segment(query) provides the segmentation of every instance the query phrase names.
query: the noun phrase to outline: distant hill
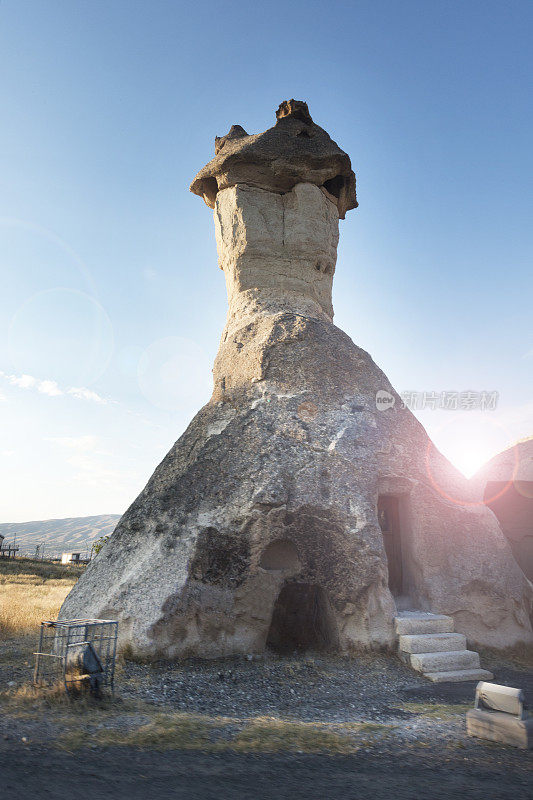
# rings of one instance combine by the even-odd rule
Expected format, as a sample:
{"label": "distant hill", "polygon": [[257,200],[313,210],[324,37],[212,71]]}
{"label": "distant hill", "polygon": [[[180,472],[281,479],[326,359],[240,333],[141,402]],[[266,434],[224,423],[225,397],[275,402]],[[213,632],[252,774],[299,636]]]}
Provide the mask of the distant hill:
{"label": "distant hill", "polygon": [[31,521],[22,523],[0,523],[0,535],[5,536],[5,544],[12,544],[15,536],[20,555],[34,555],[37,545],[44,544],[45,548],[44,554],[49,557],[59,555],[63,552],[78,551],[84,553],[86,549],[90,549],[93,541],[98,538],[112,533],[121,515],[99,515],[86,517]]}

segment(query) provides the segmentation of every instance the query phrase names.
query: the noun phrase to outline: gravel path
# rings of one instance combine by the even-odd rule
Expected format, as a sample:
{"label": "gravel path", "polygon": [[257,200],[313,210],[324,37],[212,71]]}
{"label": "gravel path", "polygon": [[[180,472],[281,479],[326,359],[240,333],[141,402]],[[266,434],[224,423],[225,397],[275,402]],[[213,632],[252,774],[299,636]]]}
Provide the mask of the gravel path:
{"label": "gravel path", "polygon": [[[386,722],[412,718],[401,707],[406,702],[459,704],[465,703],[473,704],[476,682],[434,684],[414,672],[394,656],[362,654],[356,658],[317,655],[297,658],[285,658],[273,656],[228,659],[216,662],[190,661],[182,664],[159,662],[149,666],[127,662],[122,676],[123,694],[186,711],[239,717],[269,715],[305,721],[347,722],[360,721]],[[533,673],[504,666],[496,670],[494,678],[510,685],[522,686],[533,699]]]}
{"label": "gravel path", "polygon": [[[192,661],[181,663],[158,662],[149,666],[125,661],[117,673],[117,706],[99,721],[90,713],[77,717],[75,708],[32,712],[31,704],[21,713],[0,714],[0,795],[3,800],[22,800],[33,795],[57,800],[84,797],[126,800],[185,798],[242,798],[314,798],[426,800],[461,796],[482,800],[530,800],[532,753],[466,737],[463,703],[471,706],[476,684],[432,684],[389,655],[363,655],[351,658],[318,655],[294,657],[235,658],[216,662]],[[171,715],[174,711],[198,713],[207,718],[233,718],[226,730],[228,748],[221,751],[151,748],[97,744],[94,737],[101,729],[132,730],[146,723],[148,715]],[[354,734],[357,751],[344,755],[280,749],[274,752],[236,752],[228,739],[254,719],[266,717],[339,726],[364,723]],[[0,663],[0,681],[14,680],[19,685],[31,679],[26,641],[5,651]],[[533,673],[503,662],[488,664],[499,682],[522,687],[533,698]],[[83,736],[72,752],[58,750],[57,739],[63,725]],[[136,701],[143,702],[139,712],[130,711]]]}
{"label": "gravel path", "polygon": [[155,703],[169,705],[177,709],[210,714],[245,717],[268,715],[307,721],[343,722],[362,719],[382,722],[392,716],[402,716],[402,712],[395,708],[403,690],[413,689],[426,683],[394,658],[364,656],[360,659],[318,656],[296,659],[271,657],[247,659],[239,658],[217,662],[189,662],[185,665],[161,662],[150,667],[129,663],[125,667],[125,692]]}

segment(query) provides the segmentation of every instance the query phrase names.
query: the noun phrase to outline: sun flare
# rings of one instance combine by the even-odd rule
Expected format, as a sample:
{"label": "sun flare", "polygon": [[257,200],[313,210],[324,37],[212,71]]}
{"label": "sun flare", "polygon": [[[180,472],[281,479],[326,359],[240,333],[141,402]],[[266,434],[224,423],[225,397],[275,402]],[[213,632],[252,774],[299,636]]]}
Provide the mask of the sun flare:
{"label": "sun flare", "polygon": [[[512,440],[512,434],[488,413],[478,413],[466,412],[449,417],[443,412],[435,426],[434,418],[426,415],[422,421],[435,445],[446,457],[465,477],[470,478],[474,475],[492,458],[511,444]],[[433,415],[436,412],[427,412]]]}

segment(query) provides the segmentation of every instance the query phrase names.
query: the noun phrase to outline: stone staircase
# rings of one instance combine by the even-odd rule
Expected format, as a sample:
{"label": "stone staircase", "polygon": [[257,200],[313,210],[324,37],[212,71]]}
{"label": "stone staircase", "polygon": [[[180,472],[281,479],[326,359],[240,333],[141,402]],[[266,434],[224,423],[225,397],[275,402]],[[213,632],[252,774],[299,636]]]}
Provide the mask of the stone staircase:
{"label": "stone staircase", "polygon": [[455,682],[479,680],[493,681],[493,675],[488,671],[480,668],[480,658],[477,652],[466,649],[466,637],[462,634],[454,632],[454,622],[452,617],[419,611],[400,611],[395,618],[395,627],[398,638],[400,657],[415,670],[434,682]]}

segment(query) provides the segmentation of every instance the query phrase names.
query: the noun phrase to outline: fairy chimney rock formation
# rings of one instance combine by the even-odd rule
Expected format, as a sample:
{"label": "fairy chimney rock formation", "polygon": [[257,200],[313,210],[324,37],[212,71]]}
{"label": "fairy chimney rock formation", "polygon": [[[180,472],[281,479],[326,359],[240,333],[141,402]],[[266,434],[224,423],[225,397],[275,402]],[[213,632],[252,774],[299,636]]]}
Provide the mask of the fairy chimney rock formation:
{"label": "fairy chimney rock formation", "polygon": [[[408,596],[411,607],[449,614],[473,641],[502,646],[533,638],[528,617],[532,594],[492,513],[477,501],[468,482],[442,457],[371,357],[334,325],[331,296],[340,219],[357,206],[354,175],[349,158],[311,118],[306,103],[292,100],[280,104],[275,125],[263,134],[249,135],[239,124],[215,141],[215,156],[197,175],[190,188],[213,209],[219,262],[227,283],[228,315],[214,367],[214,390],[210,402],[200,410],[120,521],[112,537],[70,593],[59,616],[119,618],[121,641],[142,657],[204,657],[309,647],[341,650],[394,645],[395,598]],[[384,393],[391,401],[384,411],[375,398]]]}

